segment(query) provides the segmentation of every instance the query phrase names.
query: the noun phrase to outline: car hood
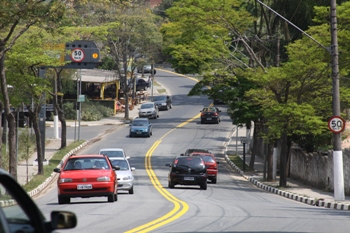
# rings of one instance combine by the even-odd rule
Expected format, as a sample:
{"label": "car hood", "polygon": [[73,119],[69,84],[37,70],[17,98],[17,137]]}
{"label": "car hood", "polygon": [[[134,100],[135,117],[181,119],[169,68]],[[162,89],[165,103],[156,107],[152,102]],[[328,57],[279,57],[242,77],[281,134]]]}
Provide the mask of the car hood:
{"label": "car hood", "polygon": [[153,108],[148,108],[146,109],[140,109],[140,112],[144,112],[155,111],[155,109]]}
{"label": "car hood", "polygon": [[77,170],[61,171],[60,176],[60,178],[65,178],[80,179],[87,178],[85,179],[91,178],[95,178],[105,176],[110,176],[111,172],[111,170],[97,169],[89,169],[85,170]]}

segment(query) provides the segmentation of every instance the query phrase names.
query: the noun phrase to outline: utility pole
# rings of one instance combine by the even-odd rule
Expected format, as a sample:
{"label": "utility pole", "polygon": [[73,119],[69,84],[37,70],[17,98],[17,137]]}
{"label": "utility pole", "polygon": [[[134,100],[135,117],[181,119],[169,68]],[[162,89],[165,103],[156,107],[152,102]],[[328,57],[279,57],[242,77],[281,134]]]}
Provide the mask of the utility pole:
{"label": "utility pole", "polygon": [[[331,46],[332,68],[332,73],[333,95],[333,116],[340,116],[340,103],[339,80],[338,47],[337,32],[336,4],[336,0],[331,0],[330,10],[331,30]],[[335,201],[340,201],[345,200],[344,188],[343,165],[343,159],[341,141],[341,132],[337,133],[333,133],[333,162],[334,184],[334,197]]]}

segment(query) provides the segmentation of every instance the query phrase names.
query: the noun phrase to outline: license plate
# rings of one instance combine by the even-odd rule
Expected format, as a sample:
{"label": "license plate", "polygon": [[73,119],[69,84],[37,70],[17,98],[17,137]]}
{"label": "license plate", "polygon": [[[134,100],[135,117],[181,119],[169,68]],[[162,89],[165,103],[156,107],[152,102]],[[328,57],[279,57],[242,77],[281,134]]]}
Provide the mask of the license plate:
{"label": "license plate", "polygon": [[194,181],[194,177],[184,177],[184,180],[189,181]]}
{"label": "license plate", "polygon": [[87,190],[92,189],[92,184],[85,184],[83,185],[77,185],[77,189],[80,190]]}
{"label": "license plate", "polygon": [[207,120],[212,120],[212,118],[207,118]]}

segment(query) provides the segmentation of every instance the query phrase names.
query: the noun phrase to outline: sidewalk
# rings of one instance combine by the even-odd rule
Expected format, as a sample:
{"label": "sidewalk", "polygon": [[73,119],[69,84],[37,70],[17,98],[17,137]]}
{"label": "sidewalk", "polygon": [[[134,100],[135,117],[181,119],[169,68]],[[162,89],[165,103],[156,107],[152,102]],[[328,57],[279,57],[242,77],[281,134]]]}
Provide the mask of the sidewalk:
{"label": "sidewalk", "polygon": [[[350,210],[350,196],[345,196],[345,201],[334,201],[334,192],[328,192],[306,185],[301,182],[288,178],[287,179],[287,187],[279,188],[279,176],[276,177],[276,180],[272,181],[264,181],[264,159],[258,156],[255,156],[254,171],[252,172],[245,172],[241,170],[231,162],[230,162],[226,154],[237,154],[243,159],[243,145],[239,139],[246,136],[246,129],[239,128],[237,133],[236,131],[232,134],[228,143],[225,150],[225,158],[231,166],[233,168],[245,178],[252,183],[260,188],[265,190],[285,197],[291,199],[308,204],[316,206],[324,207],[333,209],[346,210]],[[247,164],[246,168],[248,168],[251,156],[248,152],[245,155],[246,164]]]}

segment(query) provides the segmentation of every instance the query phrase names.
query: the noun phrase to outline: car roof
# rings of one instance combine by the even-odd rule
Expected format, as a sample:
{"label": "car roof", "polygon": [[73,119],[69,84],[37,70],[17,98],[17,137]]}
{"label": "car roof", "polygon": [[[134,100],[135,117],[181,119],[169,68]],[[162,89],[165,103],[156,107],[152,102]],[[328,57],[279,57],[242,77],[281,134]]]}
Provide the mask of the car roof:
{"label": "car roof", "polygon": [[69,157],[70,158],[105,158],[105,156],[100,154],[84,154],[78,155],[74,154]]}
{"label": "car roof", "polygon": [[125,151],[121,148],[102,148],[104,149],[100,149],[100,151]]}
{"label": "car roof", "polygon": [[200,152],[193,152],[189,154],[192,155],[193,157],[193,155],[208,156],[213,156],[214,158],[214,154],[210,153]]}

